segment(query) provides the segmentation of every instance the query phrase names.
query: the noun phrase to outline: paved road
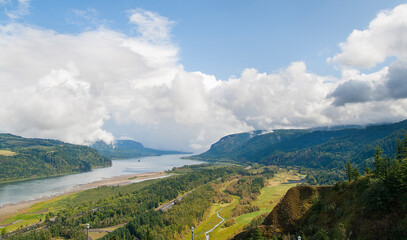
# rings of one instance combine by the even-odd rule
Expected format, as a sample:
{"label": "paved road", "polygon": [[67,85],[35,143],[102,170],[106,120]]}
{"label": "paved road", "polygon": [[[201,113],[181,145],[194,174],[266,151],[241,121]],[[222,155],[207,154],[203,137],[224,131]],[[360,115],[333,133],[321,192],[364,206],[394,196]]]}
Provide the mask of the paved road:
{"label": "paved road", "polygon": [[209,240],[209,233],[210,233],[214,230],[221,224],[225,221],[225,219],[219,215],[219,212],[225,208],[223,208],[217,211],[217,215],[221,220],[220,222],[211,229],[209,231],[205,232],[206,240]]}
{"label": "paved road", "polygon": [[157,209],[157,211],[160,210],[165,211],[172,207],[173,206],[174,206],[176,201],[180,202],[184,196],[185,196],[193,191],[194,190],[192,190],[188,192],[176,199],[172,201]]}

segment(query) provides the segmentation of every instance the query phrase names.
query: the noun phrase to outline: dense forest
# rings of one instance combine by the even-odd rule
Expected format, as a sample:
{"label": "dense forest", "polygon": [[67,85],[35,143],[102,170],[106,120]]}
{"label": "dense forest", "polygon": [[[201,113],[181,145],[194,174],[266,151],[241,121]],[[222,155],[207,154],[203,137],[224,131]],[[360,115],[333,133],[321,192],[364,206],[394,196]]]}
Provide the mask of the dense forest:
{"label": "dense forest", "polygon": [[158,150],[149,148],[145,148],[141,143],[131,140],[118,140],[111,144],[107,144],[102,141],[98,141],[94,143],[91,147],[96,149],[102,156],[113,159],[125,159],[138,157],[155,156],[174,154],[185,154],[187,152]]}
{"label": "dense forest", "polygon": [[23,138],[9,134],[0,134],[0,182],[11,181],[40,177],[65,174],[85,171],[89,171],[93,167],[105,167],[111,165],[111,160],[102,156],[95,150],[89,147],[64,143],[56,140]]}
{"label": "dense forest", "polygon": [[191,158],[208,161],[222,161],[242,163],[251,163],[255,162],[267,165],[290,166],[302,167],[310,171],[309,181],[321,184],[333,184],[339,180],[343,180],[345,176],[344,170],[347,160],[356,165],[362,173],[366,165],[372,166],[373,160],[373,156],[378,145],[389,157],[394,157],[396,146],[395,141],[407,133],[407,120],[398,123],[364,127],[341,128],[329,129],[283,130],[275,130],[272,132],[267,132],[257,131],[249,133],[234,134],[224,137],[211,146],[210,150],[202,154],[194,156]]}

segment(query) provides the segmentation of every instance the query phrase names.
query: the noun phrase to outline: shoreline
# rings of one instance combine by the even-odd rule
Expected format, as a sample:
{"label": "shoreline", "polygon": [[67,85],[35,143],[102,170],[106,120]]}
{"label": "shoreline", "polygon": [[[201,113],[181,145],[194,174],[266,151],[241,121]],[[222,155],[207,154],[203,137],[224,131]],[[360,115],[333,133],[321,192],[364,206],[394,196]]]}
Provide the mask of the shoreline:
{"label": "shoreline", "polygon": [[[18,179],[3,181],[0,182],[0,186],[2,184],[17,183],[27,181],[42,179],[57,177],[65,176],[70,175],[82,173],[84,173],[85,172],[77,171],[72,171],[74,172],[69,172],[57,174],[42,176],[29,177],[27,178]],[[109,165],[107,166],[93,166],[91,170],[102,168],[112,167]]]}
{"label": "shoreline", "polygon": [[72,194],[90,189],[96,188],[102,186],[113,186],[124,185],[153,179],[169,177],[172,174],[168,174],[164,171],[158,171],[160,172],[140,173],[127,175],[117,176],[110,178],[103,179],[98,181],[86,184],[78,185],[73,188],[61,193],[56,193],[55,195],[42,197],[30,200],[25,200],[15,203],[11,203],[5,204],[0,207],[0,223],[8,218],[17,214],[22,213],[30,208],[34,204],[53,199],[58,197]]}

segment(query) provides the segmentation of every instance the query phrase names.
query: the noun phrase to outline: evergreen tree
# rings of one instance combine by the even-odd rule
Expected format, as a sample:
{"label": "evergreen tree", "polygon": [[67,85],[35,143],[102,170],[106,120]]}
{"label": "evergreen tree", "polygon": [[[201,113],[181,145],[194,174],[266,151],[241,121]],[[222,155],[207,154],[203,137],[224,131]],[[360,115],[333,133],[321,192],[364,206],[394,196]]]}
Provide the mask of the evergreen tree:
{"label": "evergreen tree", "polygon": [[396,160],[400,160],[399,161],[403,159],[404,158],[403,143],[401,140],[402,139],[397,139],[396,150]]}
{"label": "evergreen tree", "polygon": [[366,161],[366,164],[364,172],[365,176],[367,176],[371,174],[371,170],[368,163]]}
{"label": "evergreen tree", "polygon": [[377,146],[376,149],[376,153],[375,153],[373,165],[374,165],[374,170],[373,172],[375,177],[382,178],[382,179],[384,178],[386,174],[384,173],[387,171],[386,166],[385,160],[382,156],[383,151],[381,150],[379,146]]}
{"label": "evergreen tree", "polygon": [[360,175],[361,175],[357,167],[353,168],[351,165],[351,175],[353,176],[351,176],[353,180],[357,180]]}
{"label": "evergreen tree", "polygon": [[248,239],[253,240],[262,240],[264,239],[261,231],[259,228],[256,228],[252,233],[250,238]]}
{"label": "evergreen tree", "polygon": [[347,178],[348,181],[350,182],[352,178],[352,166],[349,160],[347,160],[346,163],[345,170]]}

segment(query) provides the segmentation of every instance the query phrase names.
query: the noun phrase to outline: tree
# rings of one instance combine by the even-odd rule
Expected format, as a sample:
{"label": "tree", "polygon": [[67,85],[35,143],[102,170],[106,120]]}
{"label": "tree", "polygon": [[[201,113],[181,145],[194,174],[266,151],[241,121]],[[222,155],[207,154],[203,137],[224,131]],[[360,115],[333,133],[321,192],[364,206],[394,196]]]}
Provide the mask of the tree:
{"label": "tree", "polygon": [[374,165],[374,170],[373,172],[375,177],[383,179],[385,178],[387,170],[386,168],[386,164],[385,160],[382,156],[383,151],[381,150],[379,146],[377,146],[376,149],[376,153],[375,153],[373,165]]}
{"label": "tree", "polygon": [[262,240],[265,238],[263,238],[261,230],[258,228],[256,228],[252,233],[250,239],[251,240]]}
{"label": "tree", "polygon": [[360,175],[361,175],[357,167],[353,168],[352,166],[352,173],[351,175],[353,176],[351,176],[353,180],[357,180]]}
{"label": "tree", "polygon": [[368,163],[366,161],[366,164],[364,172],[365,176],[370,175],[371,174],[371,170]]}
{"label": "tree", "polygon": [[352,166],[349,160],[347,160],[346,163],[345,170],[347,178],[348,181],[350,182],[352,178],[353,171],[352,170]]}
{"label": "tree", "polygon": [[396,160],[402,161],[401,160],[406,156],[403,156],[404,154],[403,148],[403,144],[401,140],[402,139],[397,139],[396,148]]}

